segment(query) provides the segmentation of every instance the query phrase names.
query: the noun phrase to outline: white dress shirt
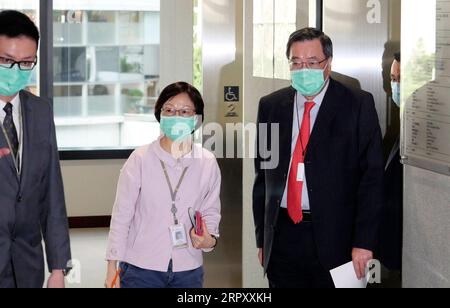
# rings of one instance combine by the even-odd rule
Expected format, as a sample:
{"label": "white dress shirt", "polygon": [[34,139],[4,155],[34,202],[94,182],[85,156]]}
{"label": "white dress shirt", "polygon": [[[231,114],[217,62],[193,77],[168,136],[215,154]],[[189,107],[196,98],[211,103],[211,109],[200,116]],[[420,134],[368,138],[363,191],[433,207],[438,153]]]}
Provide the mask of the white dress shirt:
{"label": "white dress shirt", "polygon": [[[13,106],[13,121],[16,129],[19,142],[19,149],[18,153],[21,166],[22,164],[23,142],[22,127],[21,119],[22,121],[21,112],[21,105],[20,96],[16,94],[16,97],[10,102]],[[5,105],[6,107],[7,102],[0,100],[0,123],[3,125],[4,120],[6,116],[6,112],[4,110]]]}
{"label": "white dress shirt", "polygon": [[[293,126],[292,142],[291,151],[291,158],[290,167],[291,168],[292,162],[292,158],[297,142],[302,124],[305,105],[307,101],[304,96],[297,92],[293,111],[294,115]],[[322,91],[313,101],[315,105],[310,113],[311,125],[311,133],[312,133],[318,114],[329,85],[329,80],[326,85]],[[310,204],[306,176],[303,183],[302,194],[302,209],[306,211],[310,211]],[[282,200],[281,205],[282,208],[287,208],[287,193],[289,181],[287,181]],[[290,173],[290,169],[289,170],[289,175]]]}

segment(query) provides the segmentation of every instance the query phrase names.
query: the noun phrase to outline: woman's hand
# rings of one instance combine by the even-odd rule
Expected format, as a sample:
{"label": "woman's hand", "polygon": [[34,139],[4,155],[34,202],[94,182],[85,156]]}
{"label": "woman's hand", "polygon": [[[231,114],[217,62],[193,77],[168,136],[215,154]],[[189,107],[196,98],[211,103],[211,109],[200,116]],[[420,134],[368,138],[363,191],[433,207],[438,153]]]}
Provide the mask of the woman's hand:
{"label": "woman's hand", "polygon": [[105,288],[120,288],[120,277],[118,276],[117,261],[109,261],[108,263],[107,272],[107,276],[105,282]]}
{"label": "woman's hand", "polygon": [[199,237],[201,236],[196,235],[194,227],[190,232],[191,238],[192,243],[194,248],[199,249],[211,249],[215,247],[216,243],[216,239],[210,235],[210,234],[206,226],[205,221],[202,222],[202,227],[204,231],[204,232],[203,236]]}

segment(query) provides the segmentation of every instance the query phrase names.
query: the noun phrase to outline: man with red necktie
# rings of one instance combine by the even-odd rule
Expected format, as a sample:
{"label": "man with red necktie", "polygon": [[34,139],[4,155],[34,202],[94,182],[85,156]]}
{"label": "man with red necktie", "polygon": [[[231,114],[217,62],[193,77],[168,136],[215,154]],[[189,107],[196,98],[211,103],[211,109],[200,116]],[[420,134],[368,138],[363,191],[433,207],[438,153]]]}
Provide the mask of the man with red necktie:
{"label": "man with red necktie", "polygon": [[[381,131],[372,94],[363,91],[350,89],[330,78],[333,55],[333,45],[331,39],[321,31],[310,27],[292,33],[287,46],[287,56],[289,60],[293,86],[278,91],[261,99],[258,116],[258,155],[255,161],[256,173],[253,195],[253,208],[260,262],[268,276],[271,288],[333,288],[334,284],[328,271],[352,261],[358,278],[363,278],[368,263],[373,257],[373,252],[376,245],[380,210],[382,203],[383,160]],[[279,165],[271,169],[265,169],[267,154],[279,150]],[[279,149],[272,148],[272,124],[279,125]],[[267,125],[267,129],[262,129],[262,125]]]}

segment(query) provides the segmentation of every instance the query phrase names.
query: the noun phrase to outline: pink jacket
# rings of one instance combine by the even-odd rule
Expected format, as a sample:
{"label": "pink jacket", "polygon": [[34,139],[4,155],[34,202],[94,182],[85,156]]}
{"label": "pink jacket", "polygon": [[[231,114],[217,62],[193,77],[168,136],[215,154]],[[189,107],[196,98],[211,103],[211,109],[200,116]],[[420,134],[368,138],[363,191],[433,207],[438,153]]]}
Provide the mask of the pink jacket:
{"label": "pink jacket", "polygon": [[[162,149],[159,139],[151,144],[137,149],[130,157],[123,168],[119,179],[116,199],[114,207],[107,251],[107,260],[126,262],[143,269],[166,272],[169,262],[172,258],[174,272],[181,272],[199,268],[203,263],[202,251],[193,248],[189,235],[192,226],[187,209],[191,207],[201,212],[210,233],[219,236],[219,225],[221,218],[220,190],[221,182],[220,170],[214,155],[199,146],[195,145],[191,153],[178,160]],[[171,209],[172,202],[169,188],[161,166],[160,159],[165,163],[172,184],[175,188],[185,166],[189,167],[184,180],[181,185],[177,198],[178,219],[184,225],[189,238],[189,247],[181,250],[173,249],[170,237],[169,227],[174,224]]]}

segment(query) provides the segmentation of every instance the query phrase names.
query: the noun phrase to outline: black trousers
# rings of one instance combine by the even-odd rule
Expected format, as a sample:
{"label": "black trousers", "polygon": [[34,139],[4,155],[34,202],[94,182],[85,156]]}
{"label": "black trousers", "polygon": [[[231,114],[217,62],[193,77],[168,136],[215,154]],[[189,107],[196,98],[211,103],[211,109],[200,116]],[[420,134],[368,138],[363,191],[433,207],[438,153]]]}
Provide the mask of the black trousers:
{"label": "black trousers", "polygon": [[325,270],[320,263],[317,253],[316,245],[314,240],[313,227],[311,222],[305,222],[295,225],[290,218],[286,209],[281,209],[277,223],[272,251],[267,274],[269,280],[270,288],[335,288],[329,271]]}

